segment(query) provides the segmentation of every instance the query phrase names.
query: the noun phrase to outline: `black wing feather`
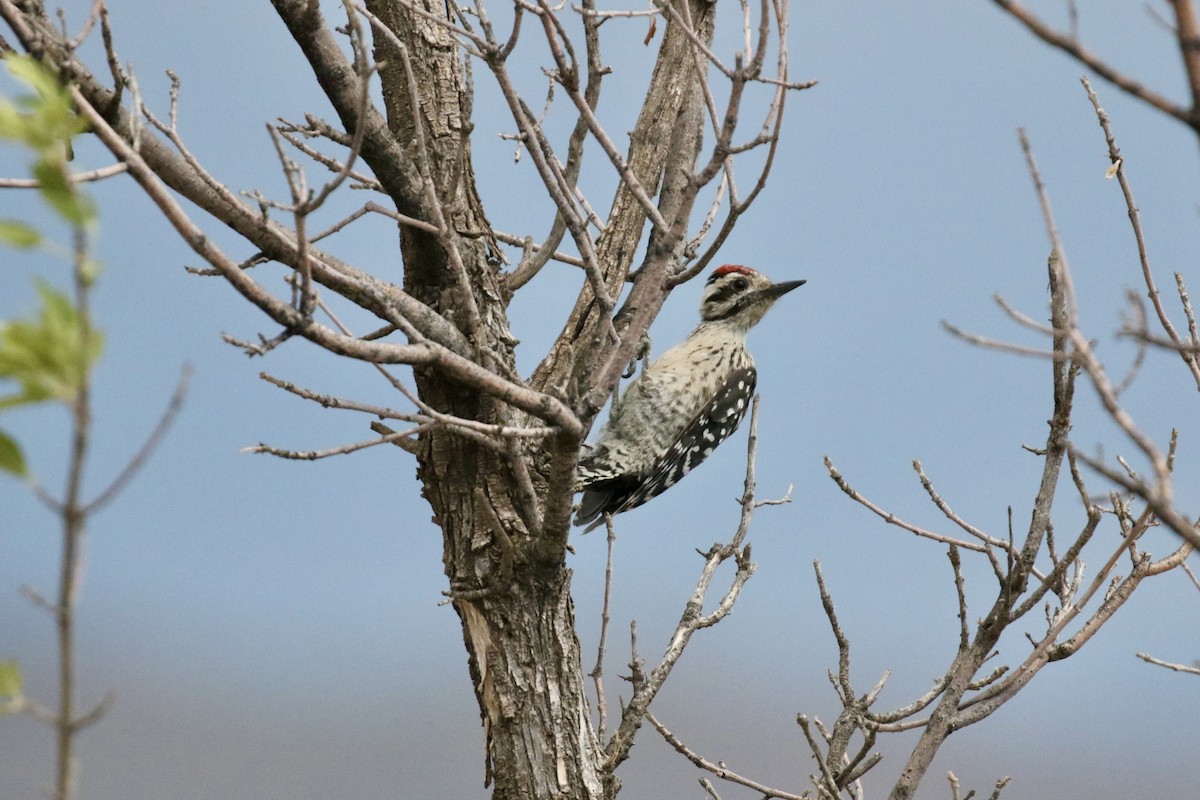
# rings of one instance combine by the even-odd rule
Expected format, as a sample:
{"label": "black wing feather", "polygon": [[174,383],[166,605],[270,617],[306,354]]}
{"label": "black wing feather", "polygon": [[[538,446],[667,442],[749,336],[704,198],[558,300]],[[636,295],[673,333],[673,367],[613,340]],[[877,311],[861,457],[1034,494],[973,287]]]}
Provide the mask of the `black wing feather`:
{"label": "black wing feather", "polygon": [[756,371],[753,366],[734,371],[716,392],[710,402],[700,409],[684,428],[664,454],[652,465],[639,485],[613,509],[613,513],[622,512],[639,506],[666,490],[708,457],[717,446],[737,430],[748,408],[756,386]]}

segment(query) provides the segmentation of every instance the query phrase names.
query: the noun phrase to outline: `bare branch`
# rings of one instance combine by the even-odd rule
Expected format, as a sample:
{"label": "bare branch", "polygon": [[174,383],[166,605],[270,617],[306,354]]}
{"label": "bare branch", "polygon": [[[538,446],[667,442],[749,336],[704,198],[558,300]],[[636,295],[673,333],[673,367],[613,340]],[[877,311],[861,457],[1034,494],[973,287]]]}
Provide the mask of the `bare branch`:
{"label": "bare branch", "polygon": [[121,492],[132,478],[137,474],[157,449],[180,411],[187,393],[193,370],[189,363],[181,371],[180,377],[166,408],[151,433],[135,454],[112,482],[93,499],[83,507],[83,514],[89,515],[101,509]]}
{"label": "bare branch", "polygon": [[1073,356],[1069,353],[1056,353],[1052,351],[1018,345],[966,332],[944,320],[941,322],[942,328],[955,337],[974,345],[987,348],[1019,355],[1054,360],[1070,360]]}
{"label": "bare branch", "polygon": [[111,707],[115,701],[116,697],[113,692],[106,692],[96,704],[89,710],[72,721],[71,726],[74,732],[79,732],[97,722],[104,716]]}
{"label": "bare branch", "polygon": [[1109,65],[1098,56],[1082,46],[1074,37],[1053,30],[1026,8],[1013,0],[993,0],[997,5],[1019,21],[1034,35],[1071,56],[1102,77],[1136,98],[1192,127],[1197,127],[1197,121],[1192,111],[1177,104]]}
{"label": "bare branch", "polygon": [[1090,468],[1120,486],[1145,500],[1149,509],[1165,524],[1178,535],[1194,547],[1200,549],[1200,526],[1185,518],[1176,511],[1169,499],[1141,480],[1131,478],[1127,473],[1110,468],[1102,462],[1075,450],[1076,457]]}
{"label": "bare branch", "polygon": [[395,211],[379,205],[373,202],[369,202],[363,207],[368,211],[386,216],[404,225],[408,226],[434,234],[438,234],[439,230],[437,226],[432,224]]}
{"label": "bare branch", "polygon": [[607,555],[600,632],[595,665],[589,674],[593,679],[596,691],[598,720],[597,737],[602,740],[606,736],[607,720],[607,706],[603,683],[603,667],[605,655],[607,631],[610,620],[610,607],[613,571],[613,562],[616,534],[611,516],[606,516],[607,542]]}
{"label": "bare branch", "polygon": [[495,439],[541,438],[557,433],[553,427],[517,427],[486,423],[439,412],[418,400],[405,389],[403,393],[418,404],[423,413],[415,414],[396,411],[392,409],[315,392],[274,377],[266,373],[260,373],[260,378],[292,394],[317,403],[323,407],[356,411],[385,419],[393,419],[417,424],[423,427],[438,425],[454,430],[469,430],[492,437],[490,441],[493,448],[500,448]]}
{"label": "bare branch", "polygon": [[895,525],[916,535],[946,544],[954,545],[963,549],[978,552],[986,552],[986,546],[972,542],[936,533],[919,527],[910,523],[883,509],[862,495],[848,483],[838,470],[834,466],[830,458],[825,455],[824,462],[830,476],[834,481],[849,497],[877,515],[889,524]]}
{"label": "bare branch", "polygon": [[1003,549],[1007,549],[1007,543],[1001,540],[991,536],[967,522],[957,515],[937,492],[924,471],[920,460],[915,459],[912,464],[924,489],[925,489],[931,500],[944,515],[970,535],[986,545]]}
{"label": "bare branch", "polygon": [[819,767],[819,774],[812,779],[821,797],[835,800],[840,795],[836,780],[819,743],[813,734],[811,725],[806,715],[798,713],[797,722],[802,730],[811,752]]}
{"label": "bare branch", "polygon": [[[1105,136],[1109,156],[1124,197],[1138,250],[1138,255],[1148,296],[1163,329],[1175,346],[1183,346],[1184,342],[1177,332],[1166,313],[1150,265],[1139,215],[1126,173],[1126,163],[1119,150],[1107,114],[1101,106],[1098,98],[1086,76],[1081,79]],[[1180,350],[1180,354],[1200,390],[1200,359],[1195,352]],[[1186,49],[1189,62],[1194,62],[1200,70],[1200,50],[1193,46]],[[1174,3],[1178,14],[1181,6],[1191,4],[1178,1]],[[1200,82],[1200,72],[1194,78]],[[1200,83],[1195,88],[1200,92]]]}
{"label": "bare branch", "polygon": [[978,722],[1015,695],[1047,663],[1069,657],[1085,644],[1129,598],[1143,579],[1176,566],[1191,552],[1190,545],[1184,544],[1162,564],[1153,567],[1152,562],[1143,557],[1136,559],[1129,575],[1122,580],[1115,580],[1099,606],[1068,641],[1059,643],[1058,638],[1068,625],[1080,615],[1097,592],[1109,582],[1109,578],[1119,559],[1148,530],[1153,518],[1148,510],[1143,513],[1122,539],[1077,601],[1064,606],[1028,657],[1003,680],[988,688],[961,706],[961,710],[955,715],[955,724],[960,727]]}
{"label": "bare branch", "polygon": [[1200,581],[1185,561],[1185,562],[1180,565],[1194,586],[1200,591]]}
{"label": "bare branch", "polygon": [[1200,661],[1195,665],[1187,665],[1179,663],[1169,662],[1159,659],[1142,652],[1134,654],[1140,659],[1148,663],[1166,668],[1174,671],[1183,672],[1196,675],[1200,675]]}
{"label": "bare branch", "polygon": [[[347,60],[343,50],[322,18],[319,5],[303,0],[272,0],[272,4],[314,70],[314,74],[339,116],[344,130],[353,131],[359,126],[360,100],[362,92],[360,75]],[[386,120],[372,105],[364,112],[362,157],[399,210],[420,217],[426,217],[419,170],[408,151],[392,136]]]}
{"label": "bare branch", "polygon": [[837,645],[839,656],[838,678],[834,685],[844,705],[852,701],[854,694],[850,681],[850,648],[849,641],[840,625],[832,599],[825,584],[819,561],[814,560],[813,565],[823,609],[829,621]]}
{"label": "bare branch", "polygon": [[305,142],[302,136],[314,136],[310,129],[306,129],[283,118],[279,118],[279,124],[276,129],[282,137],[298,150],[308,156],[334,173],[340,173],[344,171],[347,176],[357,182],[362,187],[382,192],[382,188],[378,181],[366,174],[355,170],[349,164],[326,155]]}
{"label": "bare branch", "polygon": [[1200,106],[1200,45],[1200,22],[1198,22],[1196,9],[1192,0],[1168,0],[1173,10],[1175,18],[1175,32],[1177,39],[1179,52],[1183,62],[1189,85],[1192,102],[1193,118]]}
{"label": "bare branch", "polygon": [[714,763],[704,758],[689,748],[650,712],[646,712],[646,718],[651,724],[676,751],[683,755],[696,766],[709,772],[724,780],[747,787],[761,794],[766,798],[780,798],[780,800],[808,800],[805,796],[779,790],[740,775],[725,767],[723,762]]}
{"label": "bare branch", "polygon": [[72,88],[76,102],[106,145],[129,165],[131,173],[193,250],[216,268],[245,297],[279,323],[332,352],[375,363],[399,363],[437,365],[473,385],[540,418],[551,420],[569,435],[582,437],[582,427],[572,411],[558,400],[507,381],[479,365],[430,341],[411,346],[364,341],[337,333],[304,317],[293,307],[273,297],[228,258],[190,219],[141,158],[90,105],[78,88]]}
{"label": "bare branch", "polygon": [[[513,246],[528,247],[531,252],[538,253],[543,252],[543,246],[533,242],[531,237],[522,238],[500,231],[492,230],[493,235],[500,241]],[[519,268],[510,273],[506,283],[513,290],[525,284],[532,278],[534,273],[528,269],[523,270]],[[585,266],[582,259],[553,250],[546,260],[553,260],[581,268]]]}
{"label": "bare branch", "polygon": [[573,54],[570,59],[565,49],[570,47],[569,40],[548,0],[537,0],[540,18],[545,29],[546,39],[557,67],[557,78],[567,91],[595,140],[602,148],[610,162],[620,175],[625,186],[639,202],[643,210],[654,226],[665,232],[669,225],[601,124],[579,86],[577,68],[572,64]]}
{"label": "bare branch", "polygon": [[1182,277],[1181,273],[1177,272],[1173,274],[1176,280],[1177,289],[1185,314],[1188,323],[1189,337],[1190,343],[1194,346],[1200,347],[1200,330],[1197,325],[1196,317],[1192,307],[1188,293]]}
{"label": "bare branch", "polygon": [[[68,180],[72,183],[78,183],[93,182],[124,173],[128,167],[122,163],[119,163],[88,171],[69,173]],[[0,178],[0,189],[37,189],[41,187],[41,183],[35,179]]]}
{"label": "bare branch", "polygon": [[428,429],[430,425],[423,425],[403,431],[390,433],[379,438],[352,443],[322,450],[304,451],[296,451],[276,448],[263,444],[244,448],[240,451],[246,453],[267,454],[291,460],[317,460],[328,457],[347,454],[376,445],[395,442],[400,439],[413,438]]}
{"label": "bare branch", "polygon": [[[1133,383],[1139,374],[1144,364],[1145,358],[1151,343],[1137,333],[1148,334],[1147,319],[1144,307],[1140,299],[1131,289],[1129,293],[1131,307],[1135,315],[1135,321],[1132,325],[1132,330],[1138,332],[1132,334],[1137,341],[1137,350],[1134,358],[1126,374],[1113,391],[1119,396],[1124,393]],[[1118,337],[1125,333],[1124,329],[1117,333]]]}

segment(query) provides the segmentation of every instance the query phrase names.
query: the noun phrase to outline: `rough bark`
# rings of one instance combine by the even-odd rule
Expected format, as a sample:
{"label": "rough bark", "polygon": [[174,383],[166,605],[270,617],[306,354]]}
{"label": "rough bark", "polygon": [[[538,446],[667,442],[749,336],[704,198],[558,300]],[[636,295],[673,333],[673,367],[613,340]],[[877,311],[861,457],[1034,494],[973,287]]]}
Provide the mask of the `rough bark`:
{"label": "rough bark", "polygon": [[[517,495],[511,463],[457,435],[435,432],[428,437],[418,472],[445,539],[445,565],[462,623],[472,677],[488,737],[489,777],[495,781],[495,797],[614,797],[620,783],[600,769],[600,746],[591,725],[565,563],[566,529],[542,528]],[[373,2],[372,9],[408,44],[437,174],[462,176],[457,184],[442,189],[460,231],[487,229],[474,187],[467,136],[470,127],[457,52],[444,29],[390,2]],[[691,174],[700,142],[699,96],[689,42],[672,24],[668,30],[628,156],[635,175],[652,192],[662,183],[665,165],[673,167],[672,184]],[[555,358],[556,353],[602,352],[603,317],[584,291],[554,352],[531,381],[536,388],[566,384],[568,398],[586,394],[595,359]],[[402,231],[407,290],[437,310],[451,311],[455,298],[444,252],[426,233]],[[618,293],[634,258],[646,217],[623,185],[616,197],[599,250],[610,294]],[[484,324],[485,346],[511,364],[511,348],[496,274],[478,240],[460,241]],[[421,398],[435,407],[474,419],[499,422],[506,411],[485,397],[470,396],[435,372],[417,372]],[[406,75],[391,44],[377,37],[377,58],[389,64],[381,73],[392,131],[403,144],[415,136]],[[549,440],[546,450],[531,457],[530,472],[540,496],[555,462],[573,456],[578,443]],[[690,211],[671,194],[667,217],[676,230],[659,232],[659,275],[663,275]],[[692,12],[703,37],[712,37],[712,5],[697,2]],[[667,292],[661,278],[640,304],[657,309]],[[427,11],[438,12],[442,5],[430,2]]]}
{"label": "rough bark", "polygon": [[[553,520],[530,507],[546,499],[547,476],[566,460],[572,463],[579,442],[550,438],[539,452],[502,455],[452,432],[434,431],[423,437],[418,473],[444,539],[444,561],[467,646],[469,667],[488,740],[488,779],[495,782],[495,798],[538,797],[598,798],[615,796],[620,783],[601,770],[601,748],[592,727],[570,597],[570,572],[565,565],[566,519]],[[435,175],[451,178],[437,187],[457,233],[487,230],[470,162],[468,93],[457,48],[444,28],[390,0],[376,0],[368,5],[406,44]],[[701,137],[701,116],[691,48],[683,34],[670,26],[628,156],[636,175],[650,191],[659,188],[667,164],[675,169],[668,183],[677,184],[692,172]],[[462,304],[444,248],[434,235],[401,226],[401,247],[405,265],[405,290],[462,327],[454,313]],[[456,236],[483,323],[477,345],[512,369],[512,344],[496,267],[479,237]],[[644,228],[645,214],[623,186],[616,198],[600,251],[610,292],[617,294],[628,273]],[[391,131],[410,153],[419,133],[401,54],[389,39],[374,38]],[[511,409],[479,393],[467,391],[435,370],[414,370],[422,400],[446,412],[486,422],[515,422]],[[555,353],[575,353],[597,343],[604,322],[585,291]],[[566,394],[575,398],[590,389],[585,379],[595,360],[557,362],[552,354],[532,382],[533,386],[562,385],[568,374],[575,384]],[[674,230],[657,232],[660,275],[685,229],[691,207],[672,192],[664,208]],[[514,474],[514,458],[525,459],[538,497],[522,498]],[[712,5],[697,2],[692,12],[703,37],[712,37]],[[667,290],[660,278],[644,305],[657,310]],[[429,13],[445,13],[439,1],[424,5]]]}
{"label": "rough bark", "polygon": [[[538,547],[535,539],[543,534],[537,503],[547,484],[535,470],[531,476],[538,498],[522,497],[515,474],[516,459],[531,460],[521,448],[505,455],[448,430],[434,430],[423,436],[417,473],[443,535],[445,567],[462,627],[470,672],[487,738],[487,781],[494,783],[494,798],[541,797],[598,798],[604,791],[596,769],[598,744],[590,722],[563,547]],[[418,147],[418,128],[424,128],[431,167],[482,322],[473,344],[504,371],[515,372],[511,337],[499,283],[498,261],[490,258],[485,239],[461,234],[488,230],[471,166],[469,93],[456,44],[446,29],[390,0],[377,0],[367,5],[405,42],[420,107],[414,110],[403,56],[387,37],[374,37],[389,123],[394,136],[410,153]],[[468,336],[461,314],[465,301],[443,243],[431,234],[401,225],[400,235],[406,290],[456,324]],[[423,401],[448,413],[485,422],[512,424],[519,422],[511,407],[456,383],[438,370],[415,369],[416,386]],[[573,458],[579,441],[551,438],[546,448]],[[445,13],[442,2],[426,2],[429,13]],[[565,518],[553,538],[565,544]]]}

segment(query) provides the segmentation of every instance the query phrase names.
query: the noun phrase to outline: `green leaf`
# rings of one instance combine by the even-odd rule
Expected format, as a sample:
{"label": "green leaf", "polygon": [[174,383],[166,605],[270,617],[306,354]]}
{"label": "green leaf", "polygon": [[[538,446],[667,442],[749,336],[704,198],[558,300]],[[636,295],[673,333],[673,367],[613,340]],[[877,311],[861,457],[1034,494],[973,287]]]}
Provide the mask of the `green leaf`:
{"label": "green leaf", "polygon": [[38,283],[38,289],[43,305],[36,320],[18,320],[0,323],[0,379],[14,380],[20,388],[17,392],[0,398],[0,408],[51,400],[72,401],[84,383],[91,367],[102,351],[103,337],[78,312],[68,297],[44,283]]}
{"label": "green leaf", "polygon": [[0,661],[0,698],[19,698],[23,696],[23,679],[19,664],[15,659]]}
{"label": "green leaf", "polygon": [[6,220],[0,219],[0,241],[10,246],[25,249],[38,246],[41,242],[41,235],[37,228],[16,220]]}
{"label": "green leaf", "polygon": [[[25,477],[28,473],[27,465],[20,447],[16,441],[2,430],[0,430],[0,471],[7,472],[18,477]],[[3,694],[3,687],[0,685],[0,694]]]}
{"label": "green leaf", "polygon": [[8,54],[3,59],[11,74],[36,92],[36,97],[25,96],[17,98],[16,103],[4,102],[0,111],[0,135],[25,142],[44,156],[49,149],[61,149],[73,134],[81,131],[81,122],[74,110],[69,91],[60,84],[57,75],[31,56]]}
{"label": "green leaf", "polygon": [[71,223],[82,225],[96,218],[96,209],[94,203],[85,195],[78,191],[69,180],[65,161],[42,157],[34,167],[34,176],[39,181],[41,194],[61,216]]}
{"label": "green leaf", "polygon": [[77,267],[77,271],[80,279],[86,287],[90,287],[94,285],[100,274],[102,267],[102,263],[92,258],[84,257]]}
{"label": "green leaf", "polygon": [[83,123],[75,112],[70,91],[62,82],[56,73],[32,56],[10,54],[3,57],[10,73],[36,93],[36,97],[18,97],[18,103],[27,109],[35,116],[41,117],[47,130],[54,129],[76,133],[81,132]]}
{"label": "green leaf", "polygon": [[57,74],[32,57],[7,54],[2,59],[12,74],[35,92],[36,96],[25,95],[12,100],[0,96],[0,138],[22,142],[34,150],[38,158],[38,178],[45,183],[45,196],[67,219],[77,223],[90,219],[94,214],[90,203],[66,181],[66,163],[72,158],[71,138],[89,128],[86,119],[76,112],[70,90],[62,85]]}
{"label": "green leaf", "polygon": [[26,54],[9,53],[4,56],[5,63],[10,73],[31,87],[43,98],[60,96],[63,92],[57,77],[53,72],[33,56]]}
{"label": "green leaf", "polygon": [[27,119],[25,115],[21,114],[13,104],[0,97],[0,139],[6,139],[23,141],[26,139]]}

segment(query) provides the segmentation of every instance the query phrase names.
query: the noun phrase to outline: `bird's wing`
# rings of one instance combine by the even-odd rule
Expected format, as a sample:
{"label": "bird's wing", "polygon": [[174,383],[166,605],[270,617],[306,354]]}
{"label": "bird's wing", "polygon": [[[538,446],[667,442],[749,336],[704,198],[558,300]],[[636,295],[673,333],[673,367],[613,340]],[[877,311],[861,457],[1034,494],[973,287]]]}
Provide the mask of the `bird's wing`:
{"label": "bird's wing", "polygon": [[752,366],[733,371],[728,378],[717,390],[709,402],[700,408],[664,453],[653,463],[638,487],[624,500],[614,513],[621,512],[637,507],[666,490],[709,456],[718,445],[736,431],[748,408],[756,386],[756,369]]}

